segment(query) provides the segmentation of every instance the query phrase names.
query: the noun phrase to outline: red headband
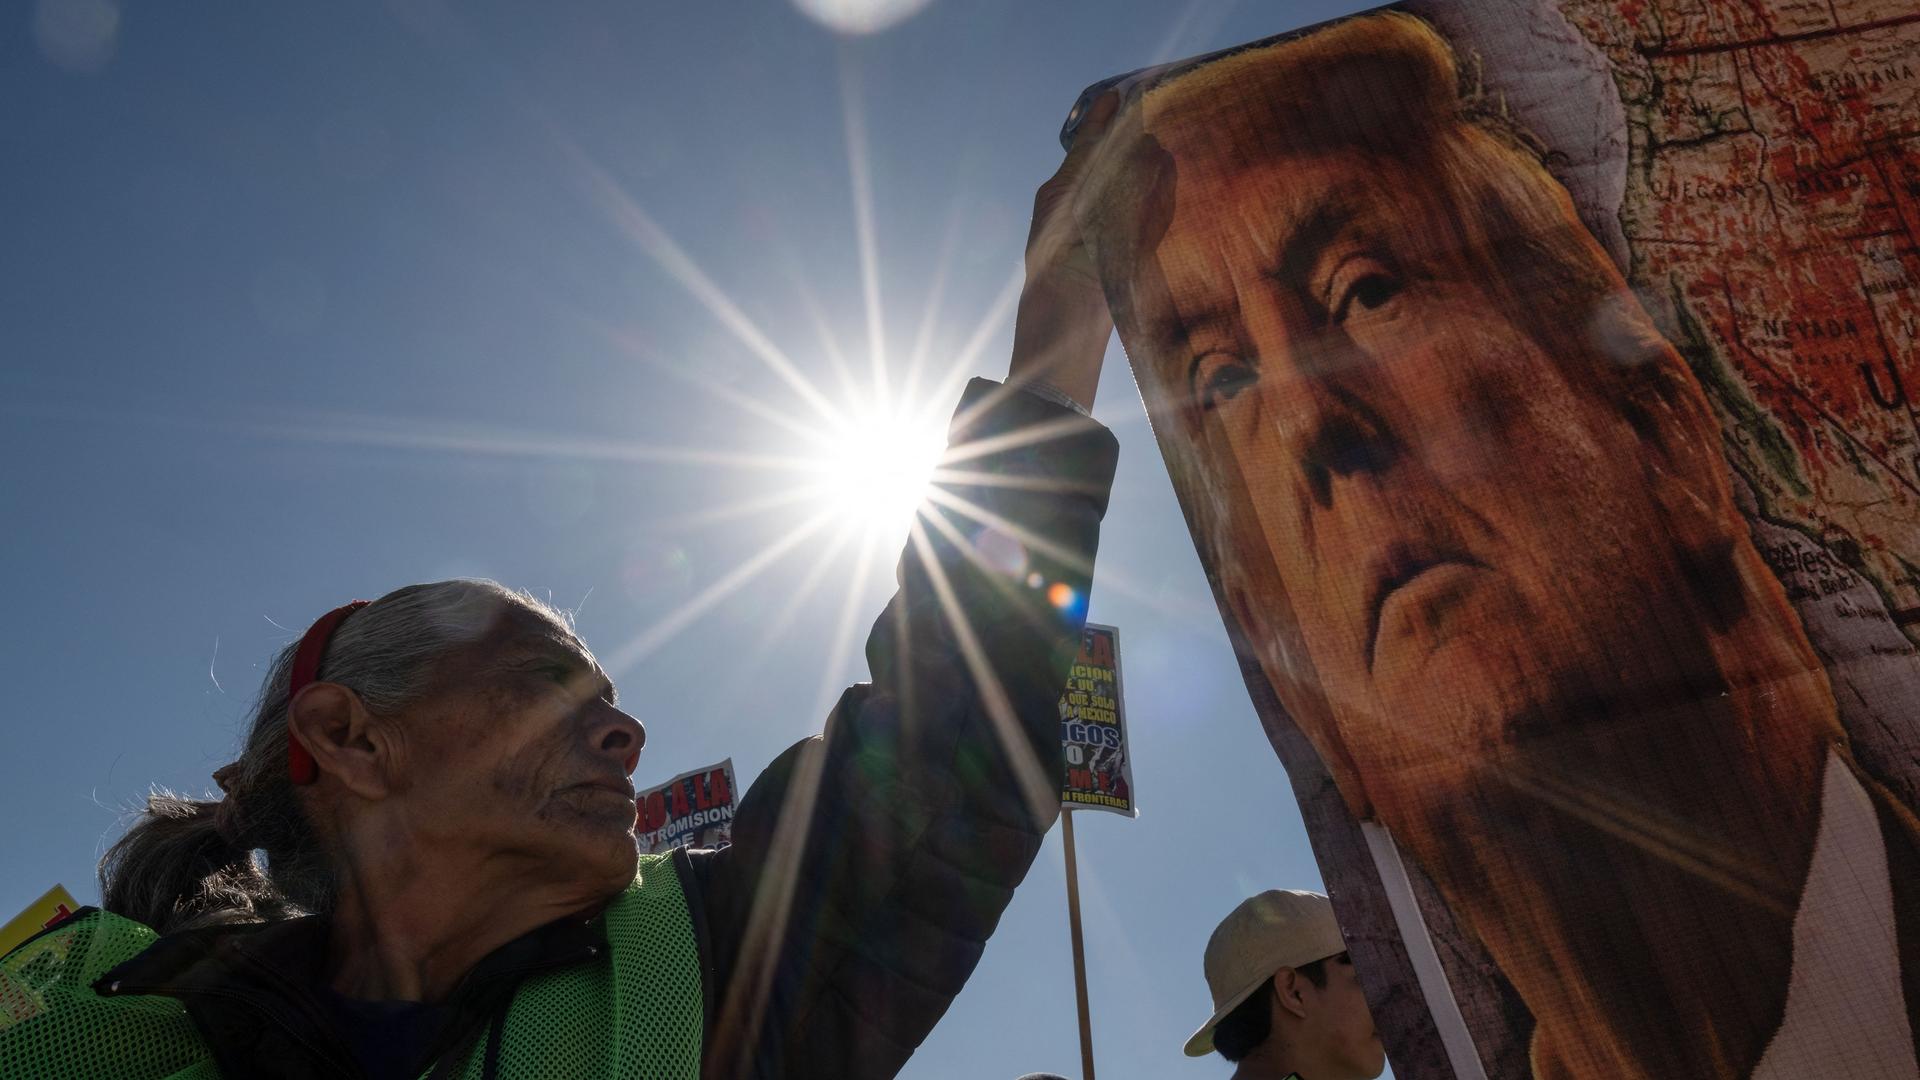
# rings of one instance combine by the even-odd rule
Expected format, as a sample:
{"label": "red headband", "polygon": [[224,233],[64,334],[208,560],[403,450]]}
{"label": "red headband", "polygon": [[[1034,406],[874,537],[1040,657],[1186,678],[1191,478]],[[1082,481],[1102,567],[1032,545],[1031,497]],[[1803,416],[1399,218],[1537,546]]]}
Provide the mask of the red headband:
{"label": "red headband", "polygon": [[[367,605],[368,601],[356,600],[333,610],[320,617],[306,632],[295,651],[291,669],[287,702],[289,714],[294,700],[305,687],[315,681],[327,645],[336,628],[352,613]],[[315,759],[293,733],[289,716],[288,739],[288,764],[290,779],[294,785],[311,784],[318,779],[319,771]]]}

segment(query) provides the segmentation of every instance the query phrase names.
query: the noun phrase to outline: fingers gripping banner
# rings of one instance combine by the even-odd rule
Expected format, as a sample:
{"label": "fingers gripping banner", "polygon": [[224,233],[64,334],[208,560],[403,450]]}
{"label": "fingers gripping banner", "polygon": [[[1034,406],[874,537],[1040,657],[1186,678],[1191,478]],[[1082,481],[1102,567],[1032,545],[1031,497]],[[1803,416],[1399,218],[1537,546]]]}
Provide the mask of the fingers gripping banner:
{"label": "fingers gripping banner", "polygon": [[1913,1077],[1920,980],[1920,411],[1920,253],[1920,12],[1878,0],[1477,0],[1405,4],[1177,65],[1125,82],[1077,207],[1171,476],[1265,727],[1289,775],[1398,1075],[1406,1077]]}

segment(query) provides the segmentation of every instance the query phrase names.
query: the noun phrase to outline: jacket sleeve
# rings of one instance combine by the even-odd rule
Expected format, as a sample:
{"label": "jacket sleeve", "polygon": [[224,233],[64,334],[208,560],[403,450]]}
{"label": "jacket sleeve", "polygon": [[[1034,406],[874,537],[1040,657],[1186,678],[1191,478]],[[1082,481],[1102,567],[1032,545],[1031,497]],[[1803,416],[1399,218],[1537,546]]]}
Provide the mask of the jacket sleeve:
{"label": "jacket sleeve", "polygon": [[741,800],[729,849],[692,853],[693,901],[705,926],[710,1003],[705,1074],[711,1077],[888,1077],[899,1070],[957,995],[1059,810],[1060,758],[1057,703],[1080,638],[1096,545],[1118,452],[1112,433],[1081,414],[1033,395],[979,379],[968,386],[950,432],[950,449],[898,567],[899,590],[875,624],[866,646],[873,682],[846,690],[820,734],[781,754]]}

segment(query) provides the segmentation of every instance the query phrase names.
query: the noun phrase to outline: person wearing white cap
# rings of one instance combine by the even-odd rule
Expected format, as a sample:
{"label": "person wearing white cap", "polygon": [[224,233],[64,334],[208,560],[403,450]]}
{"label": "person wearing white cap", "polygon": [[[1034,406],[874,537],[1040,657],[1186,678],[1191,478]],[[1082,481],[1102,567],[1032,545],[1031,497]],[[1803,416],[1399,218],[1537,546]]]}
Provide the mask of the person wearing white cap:
{"label": "person wearing white cap", "polygon": [[1240,903],[1214,931],[1205,949],[1203,966],[1216,1011],[1186,1043],[1184,1053],[1195,1058],[1216,1051],[1237,1066],[1233,1080],[1372,1080],[1385,1070],[1385,1054],[1328,897],[1316,892],[1271,889]]}

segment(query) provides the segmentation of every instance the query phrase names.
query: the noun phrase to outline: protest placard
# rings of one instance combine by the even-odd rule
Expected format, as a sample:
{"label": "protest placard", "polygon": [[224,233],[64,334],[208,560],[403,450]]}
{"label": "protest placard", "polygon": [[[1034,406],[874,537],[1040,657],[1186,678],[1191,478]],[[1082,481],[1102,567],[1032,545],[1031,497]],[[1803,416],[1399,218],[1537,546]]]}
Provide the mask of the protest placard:
{"label": "protest placard", "polygon": [[0,955],[3,955],[39,932],[71,917],[80,905],[64,887],[56,884],[19,914],[0,927]]}
{"label": "protest placard", "polygon": [[635,830],[641,852],[655,855],[678,848],[720,848],[730,844],[737,786],[730,757],[720,763],[684,772],[664,784],[637,793],[639,815]]}
{"label": "protest placard", "polygon": [[1090,623],[1085,626],[1081,649],[1073,664],[1068,683],[1060,701],[1061,736],[1066,772],[1061,799],[1065,809],[1095,809],[1137,817],[1125,724],[1117,632],[1116,627]]}

